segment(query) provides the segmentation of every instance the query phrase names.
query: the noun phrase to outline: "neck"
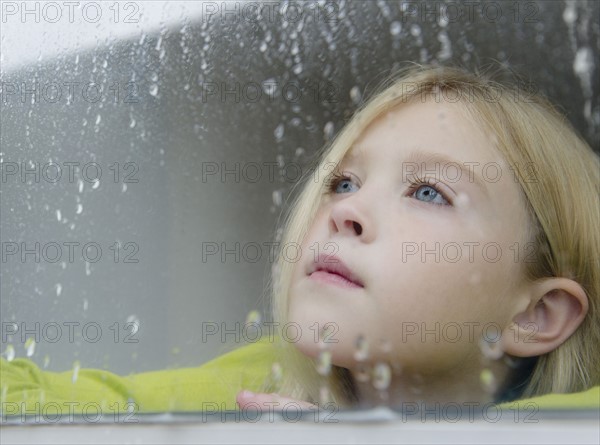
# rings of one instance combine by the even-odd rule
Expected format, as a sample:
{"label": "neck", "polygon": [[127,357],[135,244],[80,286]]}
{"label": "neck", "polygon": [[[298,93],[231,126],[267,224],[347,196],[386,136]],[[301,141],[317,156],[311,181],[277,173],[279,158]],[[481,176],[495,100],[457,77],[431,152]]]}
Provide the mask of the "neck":
{"label": "neck", "polygon": [[[378,387],[374,387],[376,383],[370,378],[366,381],[364,371],[349,370],[358,407],[363,408],[369,408],[379,406],[387,406],[402,410],[423,406],[444,408],[444,404],[461,405],[468,407],[480,408],[485,404],[493,402],[493,389],[483,387],[490,374],[486,372],[482,377],[482,367],[470,367],[469,372],[466,366],[453,371],[449,370],[442,375],[424,375],[409,371],[392,372],[388,387],[383,388],[380,381]],[[507,370],[502,363],[495,362],[486,366],[495,380],[499,384],[505,379]]]}

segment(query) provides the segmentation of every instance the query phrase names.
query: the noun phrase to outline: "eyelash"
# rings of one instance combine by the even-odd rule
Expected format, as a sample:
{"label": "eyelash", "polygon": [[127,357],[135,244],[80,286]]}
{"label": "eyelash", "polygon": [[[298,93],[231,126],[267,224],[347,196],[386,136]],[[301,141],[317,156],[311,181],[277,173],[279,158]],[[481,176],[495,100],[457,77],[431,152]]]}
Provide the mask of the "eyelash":
{"label": "eyelash", "polygon": [[327,194],[334,194],[339,183],[343,180],[352,180],[352,178],[348,175],[342,173],[342,174],[336,172],[332,172],[328,180],[327,180],[325,185]]}
{"label": "eyelash", "polygon": [[[439,183],[434,178],[422,177],[414,175],[407,180],[410,184],[409,191],[411,196],[417,191],[420,186],[426,185],[431,187],[449,203],[446,205],[452,205],[451,200],[440,190]],[[334,194],[341,180],[352,180],[352,177],[346,174],[333,172],[330,176],[325,185],[327,194]],[[442,206],[447,204],[432,203],[432,204]]]}

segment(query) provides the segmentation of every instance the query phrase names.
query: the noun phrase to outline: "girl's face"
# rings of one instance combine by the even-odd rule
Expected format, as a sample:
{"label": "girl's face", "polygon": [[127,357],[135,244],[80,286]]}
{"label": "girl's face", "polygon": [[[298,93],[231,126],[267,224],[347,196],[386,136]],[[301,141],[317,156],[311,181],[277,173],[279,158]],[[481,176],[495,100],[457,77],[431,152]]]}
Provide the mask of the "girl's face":
{"label": "girl's face", "polygon": [[[289,321],[300,324],[302,334],[296,346],[307,355],[316,358],[323,347],[316,340],[316,331],[327,325],[332,329],[326,338],[333,364],[354,370],[360,363],[383,361],[426,375],[451,375],[453,371],[465,372],[470,367],[480,370],[480,334],[491,341],[499,339],[499,330],[507,327],[514,316],[526,308],[528,302],[523,295],[522,260],[533,254],[527,244],[528,220],[525,203],[512,170],[494,147],[493,139],[468,119],[461,105],[429,101],[407,103],[378,118],[365,130],[336,170],[344,176],[334,181],[301,245],[303,255],[295,265],[290,290]],[[339,279],[332,269],[342,262],[359,285]],[[315,258],[320,254],[329,255],[328,271],[315,272]],[[366,359],[364,346],[357,352],[360,337],[369,346]]]}

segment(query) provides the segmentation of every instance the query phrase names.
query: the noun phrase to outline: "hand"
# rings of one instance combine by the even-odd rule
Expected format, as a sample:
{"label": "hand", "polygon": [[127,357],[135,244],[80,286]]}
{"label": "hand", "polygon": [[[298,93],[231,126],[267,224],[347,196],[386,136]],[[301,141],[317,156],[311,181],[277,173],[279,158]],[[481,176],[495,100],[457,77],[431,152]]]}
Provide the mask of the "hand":
{"label": "hand", "polygon": [[318,410],[317,406],[308,402],[289,398],[283,397],[275,393],[254,393],[246,390],[242,390],[237,394],[236,401],[241,410],[248,409],[256,409],[258,404],[259,409],[278,411],[286,407],[298,409],[298,405],[301,410],[307,410],[311,411]]}

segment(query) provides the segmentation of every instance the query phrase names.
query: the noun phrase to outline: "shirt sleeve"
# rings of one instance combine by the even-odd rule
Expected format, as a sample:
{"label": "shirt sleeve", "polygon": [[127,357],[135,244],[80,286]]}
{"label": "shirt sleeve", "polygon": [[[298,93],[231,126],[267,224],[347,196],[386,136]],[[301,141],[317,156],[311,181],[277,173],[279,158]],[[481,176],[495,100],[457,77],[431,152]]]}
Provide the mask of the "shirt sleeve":
{"label": "shirt sleeve", "polygon": [[73,370],[64,372],[51,372],[42,370],[31,360],[20,358],[9,361],[0,358],[0,392],[3,415],[40,412],[45,408],[51,407],[79,414],[92,408],[106,413],[131,411],[140,412],[209,411],[237,410],[235,398],[240,390],[260,391],[268,379],[275,357],[273,344],[266,338],[257,342],[237,348],[198,367],[155,371],[122,376],[104,370],[90,369],[80,369],[75,377]]}
{"label": "shirt sleeve", "polygon": [[523,399],[511,402],[507,402],[499,405],[501,408],[516,409],[533,412],[542,409],[591,409],[600,410],[600,386],[595,386],[585,391],[577,393],[552,393],[527,399]]}

